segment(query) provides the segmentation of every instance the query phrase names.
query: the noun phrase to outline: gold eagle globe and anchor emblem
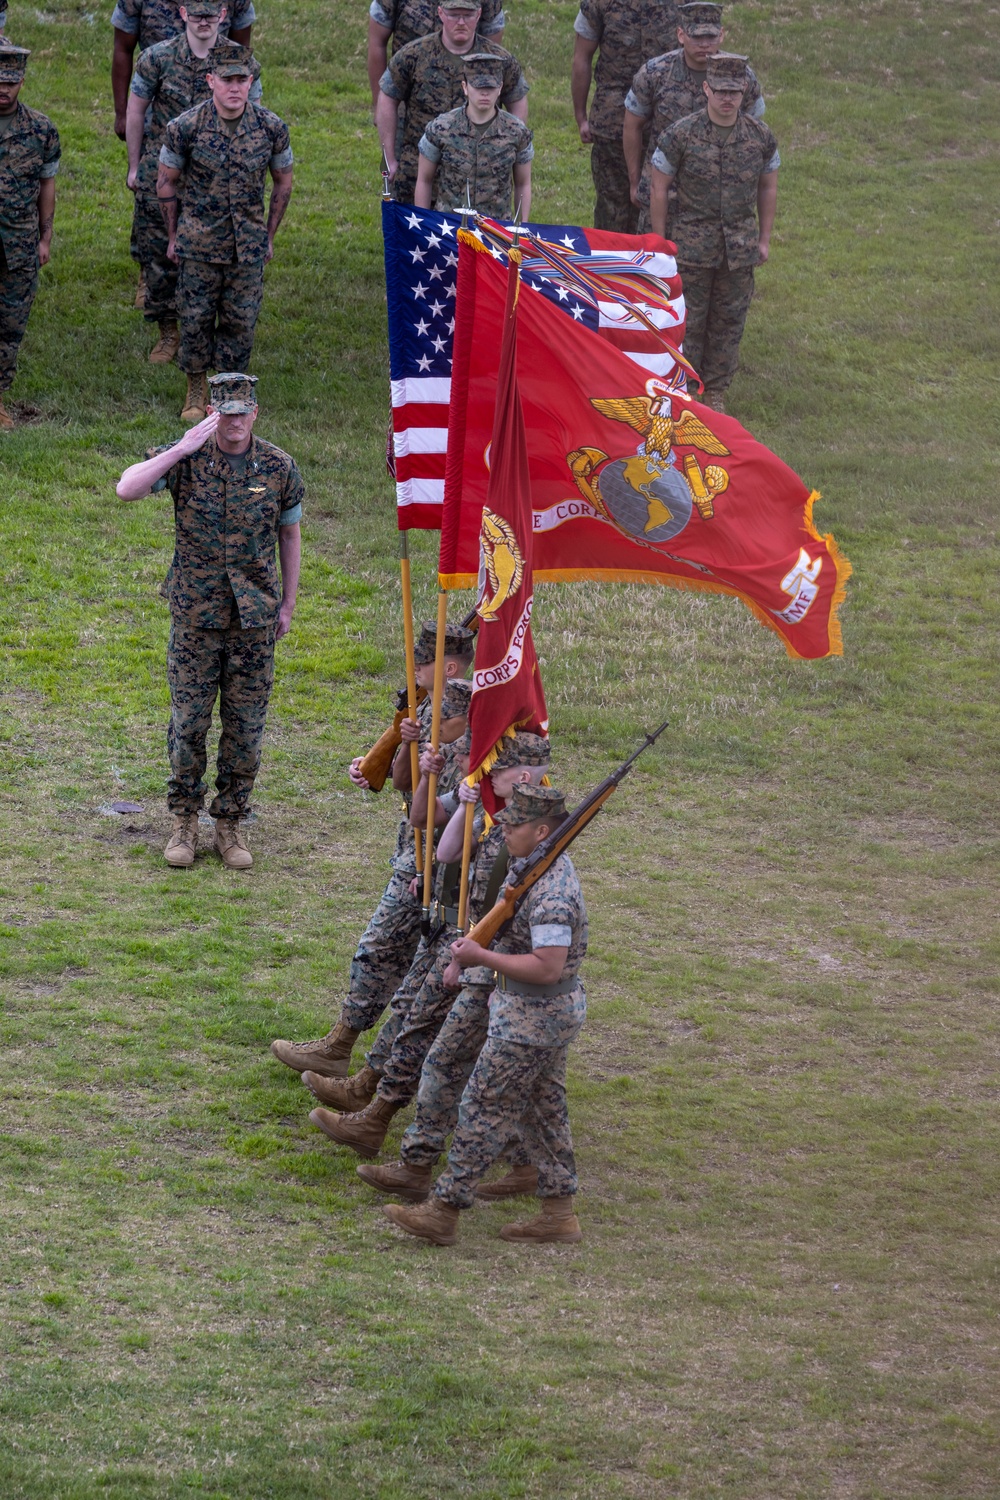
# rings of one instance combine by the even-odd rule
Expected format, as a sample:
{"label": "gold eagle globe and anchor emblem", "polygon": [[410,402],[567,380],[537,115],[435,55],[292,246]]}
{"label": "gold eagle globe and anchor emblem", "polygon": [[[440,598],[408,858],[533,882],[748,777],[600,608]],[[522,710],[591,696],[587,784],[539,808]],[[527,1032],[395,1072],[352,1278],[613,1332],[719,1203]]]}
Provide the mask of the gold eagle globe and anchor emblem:
{"label": "gold eagle globe and anchor emblem", "polygon": [[495,620],[502,605],[519,591],[524,575],[524,561],[513,528],[503,517],[484,507],[481,526],[477,613],[484,622]]}
{"label": "gold eagle globe and anchor emblem", "polygon": [[634,457],[610,460],[604,451],[586,446],[566,455],[577,488],[596,510],[627,536],[654,544],[674,539],[687,525],[694,509],[706,522],[714,517],[714,499],[729,487],[729,473],[719,465],[701,466],[695,454],[686,454],[677,468],[673,453],[674,445],[694,447],[711,456],[730,456],[730,451],[692,411],[684,411],[676,420],[672,415],[670,387],[654,377],[646,382],[646,396],[590,400],[595,409],[608,418],[626,423],[644,438]]}

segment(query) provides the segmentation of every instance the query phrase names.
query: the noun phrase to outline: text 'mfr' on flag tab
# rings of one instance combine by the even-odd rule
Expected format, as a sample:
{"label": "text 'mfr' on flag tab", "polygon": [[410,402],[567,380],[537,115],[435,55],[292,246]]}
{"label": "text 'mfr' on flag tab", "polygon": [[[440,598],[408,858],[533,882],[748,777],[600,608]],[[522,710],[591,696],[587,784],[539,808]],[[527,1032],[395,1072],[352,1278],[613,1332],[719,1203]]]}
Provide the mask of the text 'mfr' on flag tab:
{"label": "text 'mfr' on flag tab", "polygon": [[[821,536],[811,521],[817,494],[733,419],[712,411],[641,368],[581,323],[574,323],[534,288],[522,284],[517,306],[517,375],[525,426],[531,490],[534,574],[542,580],[638,581],[734,595],[782,639],[790,656],[813,659],[843,652],[837,613],[851,569],[831,536]],[[470,587],[478,575],[481,520],[490,478],[490,450],[505,300],[506,270],[474,236],[462,236],[440,569],[441,587]]]}
{"label": "text 'mfr' on flag tab", "polygon": [[[389,464],[396,482],[399,528],[439,528],[443,502],[455,323],[459,217],[390,202],[382,202],[388,315],[392,412]],[[575,323],[599,334],[650,373],[668,380],[675,375],[675,360],[648,325],[661,329],[672,345],[681,346],[684,329],[684,307],[671,244],[655,236],[634,237],[568,226],[533,226],[530,233],[557,252],[546,260],[527,251],[522,280],[546,296],[568,323]],[[646,322],[626,314],[622,300],[637,300]],[[573,269],[578,263],[589,275],[577,277]],[[595,286],[606,274],[606,287]]]}
{"label": "text 'mfr' on flag tab", "polygon": [[481,794],[488,813],[497,811],[488,772],[506,735],[520,729],[546,735],[548,726],[546,704],[531,629],[533,602],[533,529],[527,441],[518,385],[516,305],[519,291],[517,266],[497,270],[506,284],[498,334],[499,357],[490,443],[491,460],[478,538],[479,560],[477,612],[479,617],[469,719],[471,730],[470,770],[481,777]]}

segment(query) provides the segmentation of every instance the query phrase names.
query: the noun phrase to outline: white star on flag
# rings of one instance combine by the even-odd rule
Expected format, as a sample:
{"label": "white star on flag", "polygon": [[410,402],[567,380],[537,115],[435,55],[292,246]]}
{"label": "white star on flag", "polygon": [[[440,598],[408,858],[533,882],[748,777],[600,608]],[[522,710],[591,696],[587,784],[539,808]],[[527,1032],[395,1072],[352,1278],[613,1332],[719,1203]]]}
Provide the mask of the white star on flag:
{"label": "white star on flag", "polygon": [[421,283],[412,288],[414,297],[419,299],[425,297],[428,289]]}
{"label": "white star on flag", "polygon": [[445,305],[436,300],[435,303],[431,305],[430,310],[434,316],[441,316],[445,310]]}
{"label": "white star on flag", "polygon": [[429,371],[431,364],[430,358],[425,355],[421,357],[421,359],[417,361],[417,368],[423,372]]}
{"label": "white star on flag", "polygon": [[419,248],[415,248],[410,251],[413,262],[422,262],[427,252]]}
{"label": "white star on flag", "polygon": [[422,319],[415,325],[417,334],[423,336],[429,332],[429,324]]}
{"label": "white star on flag", "polygon": [[433,347],[438,354],[442,353],[447,346],[445,341],[439,335],[433,342]]}
{"label": "white star on flag", "polygon": [[442,239],[436,234],[432,232],[428,237],[427,241],[427,245],[429,249],[439,248]]}
{"label": "white star on flag", "polygon": [[563,237],[561,242],[569,248],[574,248],[574,242],[571,236],[567,235]]}
{"label": "white star on flag", "polygon": [[406,220],[407,224],[411,229],[415,230],[421,227],[422,221],[417,217],[415,213],[411,213]]}
{"label": "white star on flag", "polygon": [[560,301],[565,301],[568,299],[569,293],[567,289],[561,286],[557,288],[557,294]]}
{"label": "white star on flag", "polygon": [[573,318],[578,321],[582,318],[584,309],[578,304],[574,304],[571,310]]}

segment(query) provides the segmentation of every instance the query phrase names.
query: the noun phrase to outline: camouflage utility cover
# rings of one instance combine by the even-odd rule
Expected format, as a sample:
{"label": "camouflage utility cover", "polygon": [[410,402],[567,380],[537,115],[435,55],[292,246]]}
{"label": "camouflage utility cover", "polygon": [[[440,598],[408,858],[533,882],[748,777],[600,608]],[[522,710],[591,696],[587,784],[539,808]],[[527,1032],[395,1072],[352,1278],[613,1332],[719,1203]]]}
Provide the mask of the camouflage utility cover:
{"label": "camouflage utility cover", "polygon": [[[466,627],[450,621],[446,626],[445,633],[444,654],[471,661],[475,647],[475,637],[472,631]],[[414,646],[415,665],[425,665],[434,661],[436,652],[437,626],[435,620],[426,620],[422,625]]]}
{"label": "camouflage utility cover", "polygon": [[[137,38],[140,52],[157,43],[171,38],[183,32],[185,28],[176,0],[118,0],[111,18],[112,27]],[[252,0],[233,0],[233,13],[223,20],[219,35],[227,36],[230,30],[242,31],[252,26],[256,18]]]}
{"label": "camouflage utility cover", "polygon": [[[376,23],[392,32],[394,52],[398,52],[404,46],[437,30],[440,25],[437,0],[372,0],[368,14]],[[505,19],[500,0],[483,0],[478,28],[481,34],[489,36],[504,29]]]}
{"label": "camouflage utility cover", "polygon": [[39,236],[38,201],[41,181],[57,174],[60,157],[60,142],[56,128],[48,116],[17,102],[13,127],[0,138],[0,240],[8,269],[12,270],[36,265]]}
{"label": "camouflage utility cover", "polygon": [[[463,55],[451,53],[445,48],[440,31],[408,44],[395,53],[380,82],[380,91],[406,105],[399,154],[399,174],[404,178],[416,178],[419,142],[429,121],[465,103],[462,86],[464,71]],[[504,59],[504,80],[499,102],[505,109],[528,94],[528,85],[515,56],[477,32],[468,51],[492,53]]]}
{"label": "camouflage utility cover", "polygon": [[677,246],[677,261],[700,266],[721,266],[726,260],[731,269],[753,266],[758,261],[759,239],[756,211],[758,183],[762,174],[776,170],[780,163],[775,135],[765,123],[740,113],[727,142],[721,142],[706,110],[680,120],[663,131],[652,158],[652,166],[674,178],[678,208],[671,215],[667,230]]}
{"label": "camouflage utility cover", "polygon": [[636,73],[646,61],[676,47],[678,16],[674,0],[582,0],[574,26],[577,34],[600,45],[594,73],[594,90],[589,113],[589,121],[594,139],[621,142],[625,97]]}
{"label": "camouflage utility cover", "polygon": [[[650,162],[660,137],[665,129],[676,121],[706,108],[706,100],[703,87],[705,72],[692,70],[685,61],[683,49],[678,49],[648,61],[637,73],[625,101],[626,111],[651,124],[639,189],[639,201],[644,205],[649,205]],[[748,84],[741,109],[755,119],[764,116],[765,106],[759,83],[752,70],[748,70]]]}
{"label": "camouflage utility cover", "polygon": [[473,207],[482,214],[505,219],[511,214],[514,166],[530,162],[534,155],[531,132],[524,123],[504,110],[499,110],[484,131],[477,132],[469,119],[466,108],[462,106],[439,116],[429,122],[419,144],[420,154],[438,165],[434,187],[434,205],[438,212],[458,211],[464,203],[468,183]]}
{"label": "camouflage utility cover", "polygon": [[[169,122],[210,97],[207,76],[224,56],[241,54],[244,50],[227,41],[220,41],[204,59],[195,57],[190,48],[185,31],[177,36],[152,46],[142,53],[137,62],[131,83],[131,92],[149,103],[136,184],[138,192],[155,193],[160,148]],[[250,90],[251,103],[261,97],[261,85],[257,79]]]}
{"label": "camouflage utility cover", "polygon": [[305,486],[294,460],[283,450],[254,436],[237,473],[214,441],[174,465],[153,489],[170,488],[175,510],[175,552],[162,591],[170,603],[172,619],[193,627],[224,630],[228,625],[234,596],[243,630],[276,624],[282,595],[275,553],[279,527],[299,522]]}
{"label": "camouflage utility cover", "polygon": [[185,173],[185,182],[176,240],[177,256],[215,263],[264,262],[268,245],[264,211],[264,191],[267,171],[288,171],[293,161],[287,124],[270,111],[249,102],[232,137],[221,126],[213,100],[209,99],[169,123],[160,152],[160,163]]}

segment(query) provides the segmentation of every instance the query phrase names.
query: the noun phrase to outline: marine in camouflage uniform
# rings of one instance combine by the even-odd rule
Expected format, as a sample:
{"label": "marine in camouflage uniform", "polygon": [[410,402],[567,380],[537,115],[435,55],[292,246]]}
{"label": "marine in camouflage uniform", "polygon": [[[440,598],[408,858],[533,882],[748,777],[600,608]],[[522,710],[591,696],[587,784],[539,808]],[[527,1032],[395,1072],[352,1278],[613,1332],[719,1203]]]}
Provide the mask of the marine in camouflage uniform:
{"label": "marine in camouflage uniform", "polygon": [[[176,304],[177,264],[167,258],[168,234],[156,192],[160,150],[169,122],[211,96],[206,77],[224,60],[244,58],[259,76],[259,66],[246,50],[222,39],[203,58],[195,55],[186,30],[173,38],[150,46],[140,56],[131,81],[131,95],[146,111],[138,160],[132,165],[134,149],[130,139],[130,181],[135,193],[133,228],[146,287],[144,314],[146,320],[176,331]],[[189,18],[218,16],[222,8],[218,0],[192,0],[187,9]],[[176,336],[161,342],[170,344],[170,355],[165,359],[159,345],[151,356],[152,362],[168,362],[177,352]],[[262,90],[257,76],[251,89],[250,102],[258,101]],[[131,130],[127,119],[127,137]]]}
{"label": "marine in camouflage uniform", "polygon": [[[489,55],[475,54],[465,62],[465,88],[486,93],[468,95],[466,104],[430,120],[419,143],[420,162],[415,204],[445,212],[460,210],[466,201],[467,185],[473,207],[481,214],[502,218],[510,216],[512,191],[526,221],[530,215],[531,187],[530,164],[534,155],[531,130],[519,119],[493,104],[491,118],[485,109],[475,104],[502,88],[502,70]],[[479,122],[473,115],[487,113],[487,118]]]}
{"label": "marine in camouflage uniform", "polygon": [[0,431],[13,427],[13,421],[3,404],[3,396],[13,381],[20,347],[37,290],[39,266],[48,262],[53,225],[54,181],[61,156],[58,130],[47,116],[20,103],[17,96],[24,79],[29,51],[4,41],[0,45],[0,111],[0,150]]}
{"label": "marine in camouflage uniform", "polygon": [[[435,926],[431,939],[422,944],[409,975],[393,998],[392,1013],[367,1058],[367,1067],[346,1085],[303,1078],[318,1098],[348,1113],[337,1115],[325,1109],[314,1110],[309,1118],[335,1142],[349,1146],[361,1155],[371,1157],[380,1149],[392,1117],[416,1096],[424,1062],[451,1009],[456,993],[455,985],[446,983],[446,973],[452,961],[451,945],[462,935],[457,923],[461,862],[437,866]],[[482,838],[485,819],[481,805],[474,818],[473,830],[477,845],[471,876],[469,915],[472,924],[496,901],[507,869],[507,853],[500,828],[493,828]],[[491,769],[496,772],[510,769],[541,772],[549,763],[550,749],[548,739],[522,731],[505,747]],[[439,819],[453,815],[463,805],[455,792],[440,799]]]}
{"label": "marine in camouflage uniform", "polygon": [[[158,194],[170,229],[169,204],[176,224],[175,252],[180,265],[176,291],[181,336],[178,363],[190,379],[184,413],[189,420],[196,416],[204,391],[204,373],[211,368],[245,369],[249,362],[263,293],[263,269],[273,250],[273,238],[291,192],[292,155],[287,124],[272,112],[249,102],[235,121],[219,113],[215,88],[212,97],[169,123],[161,146]],[[228,79],[253,78],[250,62],[228,60],[217,64],[220,89]],[[264,218],[264,191],[267,172],[274,178],[267,224]],[[179,210],[170,202],[182,173],[185,193]]]}
{"label": "marine in camouflage uniform", "polygon": [[[394,53],[410,42],[432,33],[438,26],[438,0],[371,0],[369,12],[368,47],[368,71],[372,94],[373,108],[377,104],[380,79],[388,64],[388,44],[391,36]],[[481,34],[500,42],[505,26],[505,17],[500,0],[483,0],[477,28]]]}
{"label": "marine in camouflage uniform", "polygon": [[[644,64],[636,74],[625,100],[625,125],[627,130],[630,118],[642,122],[644,149],[641,153],[641,169],[636,189],[639,211],[637,233],[650,232],[649,191],[652,154],[664,130],[676,121],[705,108],[704,84],[707,67],[691,66],[683,45]],[[703,45],[708,42],[710,51],[718,51],[722,36],[723,5],[694,1],[679,8],[679,32]],[[757,119],[765,114],[765,103],[759,83],[751,68],[747,68],[747,88],[740,109]]]}
{"label": "marine in camouflage uniform", "polygon": [[[576,44],[573,65],[573,101],[582,141],[592,142],[591,169],[596,192],[594,227],[601,230],[635,233],[638,211],[632,203],[622,144],[624,100],[635,74],[645,62],[676,45],[677,11],[675,0],[582,0],[574,25]],[[592,61],[595,51],[594,92],[588,115],[587,107]]]}
{"label": "marine in camouflage uniform", "polygon": [[[770,200],[770,220],[758,227],[756,214],[762,182],[777,172],[780,162],[776,139],[767,124],[743,112],[735,113],[732,125],[719,126],[706,110],[688,116],[665,129],[650,160],[655,176],[652,187],[654,229],[674,239],[686,306],[684,351],[704,381],[703,401],[719,410],[738,366],[738,352],[754,286],[754,268],[767,254],[774,203]],[[746,85],[746,60],[736,55],[721,54],[709,62],[707,85],[732,98]],[[661,224],[656,221],[656,194],[665,179],[677,189],[676,212]]]}
{"label": "marine in camouflage uniform", "polygon": [[[417,876],[415,841],[407,795],[405,816],[400,821],[390,880],[363,934],[351,963],[348,992],[336,1023],[323,1039],[298,1043],[278,1038],[270,1044],[273,1055],[293,1070],[333,1078],[345,1077],[356,1038],[376,1024],[413,965],[421,938],[422,899],[410,889]],[[445,668],[457,673],[466,671],[474,653],[474,636],[464,626],[448,625],[445,642]],[[442,723],[467,716],[472,684],[456,675],[446,683],[442,703]],[[426,622],[415,645],[415,665],[426,667],[435,661],[436,623]],[[456,743],[441,746],[446,763],[438,784],[447,792],[460,780]],[[432,698],[429,693],[416,709],[422,742],[429,742],[431,732]],[[408,747],[404,743],[399,753],[409,757]]]}
{"label": "marine in camouflage uniform", "polygon": [[[169,602],[171,619],[167,664],[170,697],[168,806],[175,819],[175,832],[167,849],[168,864],[193,864],[198,814],[205,800],[206,738],[218,697],[221,728],[217,757],[216,793],[208,812],[217,821],[216,844],[227,863],[246,868],[251,858],[227,859],[222,844],[249,814],[251,795],[259,767],[266,712],[273,681],[275,637],[289,628],[296,584],[278,573],[274,548],[280,543],[284,576],[288,538],[293,539],[296,559],[304,486],[295,461],[283,450],[251,434],[242,453],[225,453],[211,432],[214,415],[179,442],[152,455],[160,470],[138,494],[123,493],[129,471],[118,486],[123,499],[169,489],[174,501],[175,553],[161,592]],[[212,380],[212,404],[221,417],[256,414],[255,377],[233,373]]]}
{"label": "marine in camouflage uniform", "polygon": [[[127,106],[133,58],[137,45],[141,54],[150,47],[183,33],[185,24],[179,13],[178,0],[119,0],[110,18],[114,33],[112,68],[112,90],[115,114],[114,127],[119,139],[125,139]],[[233,0],[220,27],[220,37],[229,37],[236,42],[249,47],[255,15],[252,0]],[[134,206],[130,251],[134,260],[140,260],[138,230],[135,218],[138,202]],[[137,298],[137,307],[144,307],[145,285],[140,281],[141,296]]]}
{"label": "marine in camouflage uniform", "polygon": [[[463,53],[452,53],[445,45],[440,29],[396,51],[380,82],[380,91],[387,105],[379,104],[380,132],[384,129],[383,146],[396,146],[386,151],[388,159],[395,155],[398,165],[391,187],[397,202],[412,203],[417,174],[420,141],[430,120],[463,105],[464,56],[473,53],[489,53],[503,60],[503,84],[499,102],[503,108],[524,118],[528,86],[516,57],[477,31]],[[469,10],[466,0],[445,0],[442,10]],[[396,109],[405,104],[405,113],[397,128]]]}
{"label": "marine in camouflage uniform", "polygon": [[[520,1130],[526,1154],[537,1164],[542,1213],[534,1220],[502,1230],[503,1238],[573,1243],[582,1238],[572,1206],[578,1183],[566,1102],[565,1082],[568,1048],[584,1024],[587,1000],[578,973],[587,947],[587,917],[582,892],[570,859],[561,854],[524,897],[510,925],[492,947],[498,979],[491,997],[487,1037],[463,1095],[446,1168],[428,1199],[415,1208],[387,1207],[386,1214],[407,1231],[440,1244],[451,1244],[457,1236],[458,1211],[472,1206],[478,1184]],[[499,819],[509,828],[534,823],[539,836],[557,826],[567,811],[562,796],[554,788],[517,786]],[[566,950],[559,978],[548,984],[531,984],[505,972],[504,958],[555,950]],[[509,875],[515,880],[521,865],[512,858]]]}

